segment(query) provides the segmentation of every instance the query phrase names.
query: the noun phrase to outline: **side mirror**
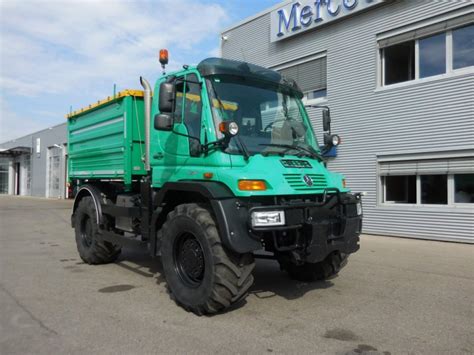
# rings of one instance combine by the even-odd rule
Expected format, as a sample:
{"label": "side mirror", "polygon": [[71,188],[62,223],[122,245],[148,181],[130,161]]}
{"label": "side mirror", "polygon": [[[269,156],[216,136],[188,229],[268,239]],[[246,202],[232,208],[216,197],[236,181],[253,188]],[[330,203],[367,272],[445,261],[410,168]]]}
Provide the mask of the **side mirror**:
{"label": "side mirror", "polygon": [[331,122],[330,113],[329,109],[324,109],[323,112],[323,129],[325,132],[329,132],[331,129]]}
{"label": "side mirror", "polygon": [[169,113],[161,113],[163,114],[159,114],[155,115],[154,120],[154,127],[156,130],[167,131],[171,131],[173,127],[173,119],[171,114]]}
{"label": "side mirror", "polygon": [[160,86],[159,93],[159,111],[163,113],[170,113],[173,111],[175,92],[175,85],[171,83],[166,82],[162,82]]}

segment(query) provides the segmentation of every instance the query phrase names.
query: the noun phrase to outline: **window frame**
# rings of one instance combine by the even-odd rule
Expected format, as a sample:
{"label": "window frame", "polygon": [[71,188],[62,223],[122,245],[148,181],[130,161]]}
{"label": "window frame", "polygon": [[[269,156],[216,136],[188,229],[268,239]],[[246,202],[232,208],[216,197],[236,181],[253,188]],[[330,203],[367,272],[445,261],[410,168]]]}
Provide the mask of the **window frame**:
{"label": "window frame", "polygon": [[[187,153],[180,154],[182,153],[175,154],[179,156],[185,156],[191,158],[198,158],[200,157],[192,152],[192,146],[191,142],[195,140],[194,138],[200,139],[198,140],[202,144],[204,131],[207,131],[207,126],[204,113],[206,103],[206,99],[204,96],[204,90],[203,90],[205,83],[196,70],[177,74],[174,83],[176,87],[177,82],[181,82],[183,86],[182,98],[178,99],[178,92],[175,88],[173,111],[172,110],[173,120],[173,132],[178,127],[182,126],[186,129],[186,133],[178,134],[180,136],[187,137],[188,146],[189,148]],[[186,94],[187,86],[191,84],[199,85],[199,93],[201,109],[200,118],[200,124],[199,135],[195,137],[189,134],[190,133],[187,125],[186,114]],[[177,105],[178,101],[181,101],[180,116],[176,117],[177,111]],[[195,76],[195,80],[189,80],[189,76]]]}
{"label": "window frame", "polygon": [[[379,184],[379,197],[377,200],[377,205],[381,207],[396,207],[400,208],[409,207],[414,207],[419,208],[419,207],[442,208],[465,208],[472,210],[474,207],[474,203],[455,203],[455,188],[454,175],[460,175],[463,173],[437,174],[430,173],[432,174],[420,174],[416,175],[412,174],[401,175],[404,176],[416,176],[416,203],[403,203],[386,200],[387,192],[386,176],[390,175],[380,175],[378,180]],[[421,176],[427,176],[430,175],[447,175],[447,204],[425,204],[421,203]]]}
{"label": "window frame", "polygon": [[[448,182],[449,178],[449,174],[418,174],[416,180],[417,178],[417,183],[416,187],[417,187],[416,193],[417,197],[417,204],[418,204],[422,206],[447,206],[449,205],[450,197],[449,184]],[[435,176],[433,175],[445,176],[446,178],[446,203],[422,203],[422,177],[425,176]]]}
{"label": "window frame", "polygon": [[[416,179],[415,186],[416,190],[415,191],[416,196],[415,197],[416,202],[414,203],[407,203],[399,202],[391,200],[387,200],[387,188],[386,177],[390,175],[383,175],[385,176],[381,176],[382,180],[383,190],[382,202],[387,205],[400,205],[405,206],[409,205],[414,206],[417,204],[418,200],[418,178]],[[399,176],[415,176],[413,175],[408,174],[406,175],[396,175]]]}
{"label": "window frame", "polygon": [[[470,164],[474,161],[474,149],[467,147],[459,150],[434,150],[430,151],[418,150],[400,154],[398,151],[390,151],[380,154],[376,154],[375,205],[376,208],[388,209],[422,211],[444,211],[473,212],[474,208],[474,203],[455,203],[455,186],[454,177],[457,175],[470,174],[474,174],[474,165]],[[397,203],[386,201],[386,188],[385,177],[391,175],[416,176],[416,203]],[[447,204],[421,204],[421,175],[443,175],[447,176]],[[437,166],[426,164],[434,160],[438,161],[439,165]],[[451,166],[452,170],[448,167]]]}
{"label": "window frame", "polygon": [[[182,100],[182,110],[181,119],[179,123],[185,127],[188,135],[189,152],[189,156],[192,158],[199,157],[199,155],[193,154],[191,142],[195,140],[194,138],[198,138],[201,143],[202,141],[202,136],[204,128],[203,121],[203,90],[203,85],[201,80],[197,73],[193,72],[189,72],[176,79],[179,81],[179,78],[183,81],[184,89]],[[186,88],[190,85],[198,85],[199,89],[200,108],[199,131],[198,136],[194,136],[190,135],[190,131],[188,126],[187,107],[190,103],[186,101],[188,100],[186,96],[188,93]],[[195,77],[195,79],[191,77]]]}
{"label": "window frame", "polygon": [[[415,75],[414,79],[409,80],[392,84],[385,84],[385,49],[389,47],[377,48],[377,82],[376,91],[385,89],[409,86],[414,84],[426,82],[472,73],[474,73],[474,66],[468,66],[456,69],[454,69],[453,36],[453,31],[463,27],[474,25],[474,23],[468,23],[451,29],[432,33],[428,35],[422,36],[400,43],[415,42]],[[441,34],[441,33],[445,33],[445,62],[445,73],[420,78],[420,48],[419,44],[420,40]]]}
{"label": "window frame", "polygon": [[[378,86],[383,87],[391,87],[413,82],[419,78],[419,48],[417,45],[417,41],[415,41],[414,48],[414,64],[415,68],[414,79],[407,80],[391,84],[385,84],[386,76],[386,69],[385,71],[386,66],[385,49],[391,46],[378,49],[378,66],[379,74]],[[403,42],[398,44],[406,43],[414,41],[414,40]]]}
{"label": "window frame", "polygon": [[[450,56],[448,52],[452,51],[452,45],[450,50],[449,48],[447,39],[448,33],[452,31],[443,31],[441,32],[435,33],[428,36],[424,36],[416,39],[415,42],[415,80],[420,80],[432,77],[436,77],[445,75],[449,73],[450,66],[448,64],[448,59]],[[421,69],[420,63],[421,63],[420,41],[428,38],[440,35],[440,34],[444,34],[444,52],[445,50],[444,58],[445,62],[444,67],[445,72],[443,73],[426,76],[422,78],[420,77]],[[450,60],[452,61],[452,55]],[[451,66],[452,68],[452,62]]]}
{"label": "window frame", "polygon": [[[448,177],[448,204],[455,206],[473,209],[474,207],[474,202],[470,203],[455,202],[455,192],[456,194],[455,185],[455,175],[463,175],[463,173],[460,173],[456,174],[449,174]],[[450,196],[449,191],[453,191],[452,192]],[[473,174],[471,173],[464,173],[467,174]]]}

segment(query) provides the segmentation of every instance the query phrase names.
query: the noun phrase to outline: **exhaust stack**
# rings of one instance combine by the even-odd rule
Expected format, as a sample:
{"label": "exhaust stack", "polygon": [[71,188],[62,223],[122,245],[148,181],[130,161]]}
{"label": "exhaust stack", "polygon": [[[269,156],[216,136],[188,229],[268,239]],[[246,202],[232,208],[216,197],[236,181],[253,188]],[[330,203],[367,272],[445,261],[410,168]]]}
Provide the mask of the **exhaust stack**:
{"label": "exhaust stack", "polygon": [[145,170],[150,172],[150,131],[151,109],[151,104],[152,90],[150,85],[148,81],[142,77],[140,77],[140,82],[144,90],[144,108],[145,130]]}

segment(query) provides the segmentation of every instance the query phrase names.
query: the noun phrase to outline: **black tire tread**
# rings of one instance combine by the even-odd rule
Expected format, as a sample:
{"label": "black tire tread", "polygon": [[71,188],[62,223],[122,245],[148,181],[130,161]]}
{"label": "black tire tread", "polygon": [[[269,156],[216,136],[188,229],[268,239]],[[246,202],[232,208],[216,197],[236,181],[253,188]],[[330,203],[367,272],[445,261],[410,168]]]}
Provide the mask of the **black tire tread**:
{"label": "black tire tread", "polygon": [[[91,197],[87,196],[80,201],[76,211],[76,225],[75,223],[76,242],[81,259],[88,264],[93,265],[105,264],[113,262],[117,259],[121,251],[121,248],[108,242],[99,240],[97,237],[98,232],[97,219],[95,212],[95,207]],[[80,218],[82,213],[88,214],[92,221],[94,228],[94,236],[92,245],[87,250],[81,245],[80,234]]]}
{"label": "black tire tread", "polygon": [[244,298],[247,294],[254,281],[252,273],[255,266],[253,255],[249,254],[238,255],[228,250],[223,246],[219,236],[217,227],[210,208],[204,204],[190,203],[179,205],[172,211],[168,214],[167,219],[158,233],[158,238],[166,238],[169,227],[169,224],[179,215],[184,214],[197,222],[205,233],[207,239],[212,250],[214,269],[214,281],[213,288],[207,301],[203,304],[192,306],[182,304],[173,294],[169,289],[170,296],[176,303],[187,310],[199,315],[218,313]]}

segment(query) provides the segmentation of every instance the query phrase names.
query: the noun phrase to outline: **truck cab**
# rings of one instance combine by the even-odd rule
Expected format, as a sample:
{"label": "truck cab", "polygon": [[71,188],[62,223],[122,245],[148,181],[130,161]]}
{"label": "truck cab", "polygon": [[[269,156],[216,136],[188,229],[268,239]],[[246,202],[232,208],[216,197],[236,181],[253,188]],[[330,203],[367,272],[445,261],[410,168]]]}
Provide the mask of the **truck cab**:
{"label": "truck cab", "polygon": [[[137,244],[144,247],[151,255],[160,257],[173,299],[186,309],[200,315],[218,312],[243,299],[253,283],[254,257],[274,258],[292,278],[308,281],[320,280],[336,275],[347,262],[348,255],[358,250],[362,221],[361,195],[348,191],[343,175],[327,170],[325,152],[340,142],[338,136],[330,133],[329,109],[323,107],[324,148],[320,149],[302,100],[303,94],[294,81],[283,77],[277,72],[247,63],[210,57],[193,67],[186,66],[180,71],[164,75],[157,80],[154,89],[142,78],[144,135],[143,171],[122,182],[97,176],[83,176],[78,183],[83,186],[75,200],[72,220],[80,255],[88,263],[100,263],[114,261],[123,245]],[[129,166],[140,166],[136,161]]]}

